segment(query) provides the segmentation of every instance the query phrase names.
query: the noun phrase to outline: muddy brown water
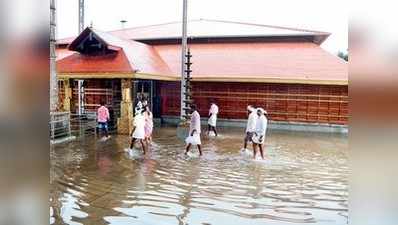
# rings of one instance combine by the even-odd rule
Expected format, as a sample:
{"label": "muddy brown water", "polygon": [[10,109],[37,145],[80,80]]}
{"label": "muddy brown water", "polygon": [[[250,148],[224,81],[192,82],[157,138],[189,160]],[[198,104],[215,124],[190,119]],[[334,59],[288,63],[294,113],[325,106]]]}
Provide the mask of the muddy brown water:
{"label": "muddy brown water", "polygon": [[122,225],[126,224],[165,225],[180,225],[184,224],[197,225],[310,224],[348,224],[348,177],[349,169],[347,163],[348,140],[345,135],[296,132],[269,132],[266,142],[266,160],[253,160],[249,155],[240,153],[242,145],[242,129],[222,129],[218,138],[202,138],[204,156],[200,158],[183,156],[184,142],[177,138],[175,128],[156,128],[154,136],[154,143],[149,154],[143,157],[135,151],[132,155],[125,152],[128,140],[127,136],[114,136],[104,142],[92,137],[51,147],[51,165],[50,224],[103,224]]}

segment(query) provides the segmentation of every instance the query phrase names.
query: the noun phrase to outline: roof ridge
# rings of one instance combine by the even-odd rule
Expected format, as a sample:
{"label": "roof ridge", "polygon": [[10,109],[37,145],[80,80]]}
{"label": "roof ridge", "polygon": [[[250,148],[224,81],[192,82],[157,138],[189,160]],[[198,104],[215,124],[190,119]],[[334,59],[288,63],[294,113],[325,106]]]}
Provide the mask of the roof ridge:
{"label": "roof ridge", "polygon": [[[226,20],[214,19],[200,18],[198,19],[191,19],[187,21],[189,22],[193,22],[204,21],[220,23],[232,24],[247,25],[252,26],[263,27],[279,29],[295,31],[302,32],[308,32],[313,34],[314,35],[321,35],[325,37],[323,38],[327,38],[331,33],[322,31],[297,28],[281,26],[264,24],[261,24],[245,22],[230,21]],[[171,21],[171,22],[155,24],[147,25],[140,26],[127,28],[114,30],[110,30],[106,31],[98,30],[98,31],[109,34],[123,40],[131,40],[129,39],[123,38],[118,34],[120,34],[124,31],[129,32],[129,31],[133,32],[140,29],[161,26],[173,24],[178,24],[183,22],[181,21]],[[80,34],[74,37],[72,37],[59,39],[56,41],[68,41],[68,39],[73,39],[80,35]],[[96,28],[93,29],[97,30]]]}
{"label": "roof ridge", "polygon": [[[217,22],[234,24],[249,25],[263,27],[275,28],[280,29],[290,30],[294,31],[309,32],[321,34],[330,34],[329,32],[314,30],[309,29],[297,28],[282,26],[273,25],[244,22],[230,21],[226,20],[214,19],[201,18],[197,19],[192,19],[187,21],[189,22],[204,21]],[[182,23],[182,21],[171,21],[171,22],[155,24],[147,25],[140,26],[127,28],[108,31],[106,32],[117,32],[125,30],[131,30],[150,27],[166,25],[171,24]]]}
{"label": "roof ridge", "polygon": [[139,26],[134,27],[124,28],[114,30],[106,31],[109,32],[116,32],[125,30],[129,30],[143,28],[151,27],[156,26],[166,25],[180,23],[180,21],[173,21],[169,22],[156,24],[145,25]]}
{"label": "roof ridge", "polygon": [[263,24],[244,22],[230,21],[226,20],[210,19],[205,19],[201,18],[200,20],[216,22],[229,23],[235,24],[250,25],[254,26],[267,27],[280,29],[284,29],[296,31],[308,32],[312,32],[322,34],[331,34],[328,32],[316,30],[312,30],[308,29],[296,28],[283,26],[271,25],[267,24]]}

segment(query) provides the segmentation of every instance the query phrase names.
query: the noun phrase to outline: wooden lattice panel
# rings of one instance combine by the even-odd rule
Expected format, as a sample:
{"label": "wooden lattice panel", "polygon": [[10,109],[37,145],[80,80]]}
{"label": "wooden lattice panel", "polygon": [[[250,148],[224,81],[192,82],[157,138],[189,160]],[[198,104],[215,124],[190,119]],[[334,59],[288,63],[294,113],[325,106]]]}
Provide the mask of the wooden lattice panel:
{"label": "wooden lattice panel", "polygon": [[[216,101],[220,108],[220,113],[218,117],[228,119],[244,119],[247,117],[246,112],[247,105],[251,104],[256,106],[265,108],[268,112],[270,120],[280,121],[303,122],[338,124],[348,124],[348,86],[330,85],[281,84],[241,83],[196,82],[193,82],[193,96],[201,114],[206,117],[212,99]],[[174,116],[179,115],[180,99],[180,88],[178,82],[160,82],[158,85],[162,99],[162,115]]]}

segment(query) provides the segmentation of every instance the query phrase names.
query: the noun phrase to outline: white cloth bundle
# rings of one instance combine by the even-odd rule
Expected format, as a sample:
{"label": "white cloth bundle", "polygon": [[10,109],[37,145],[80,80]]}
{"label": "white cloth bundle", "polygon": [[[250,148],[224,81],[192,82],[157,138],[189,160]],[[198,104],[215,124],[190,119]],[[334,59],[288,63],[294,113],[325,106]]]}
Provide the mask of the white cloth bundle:
{"label": "white cloth bundle", "polygon": [[145,119],[143,114],[137,114],[134,119],[134,123],[135,129],[132,135],[133,138],[140,139],[144,139],[145,137]]}
{"label": "white cloth bundle", "polygon": [[262,137],[261,142],[260,139],[261,136],[260,136],[255,133],[252,138],[252,141],[257,144],[263,144],[265,140],[265,136]]}
{"label": "white cloth bundle", "polygon": [[[185,140],[187,144],[197,145],[199,144],[200,146],[201,142],[200,138],[201,128],[200,114],[196,111],[194,111],[191,116],[191,120],[189,132],[189,136]],[[191,137],[191,135],[194,130],[196,131],[194,133]]]}
{"label": "white cloth bundle", "polygon": [[212,114],[209,118],[208,120],[208,124],[211,126],[216,127],[217,117],[217,115],[216,114]]}
{"label": "white cloth bundle", "polygon": [[185,141],[186,141],[186,144],[196,145],[200,145],[201,143],[200,134],[199,134],[195,132],[193,136],[188,136]]}
{"label": "white cloth bundle", "polygon": [[[262,144],[264,143],[267,127],[267,118],[263,115],[262,114],[259,118],[257,115],[256,127],[255,132],[252,138],[253,142],[258,144]],[[260,142],[260,137],[262,137],[261,140]]]}

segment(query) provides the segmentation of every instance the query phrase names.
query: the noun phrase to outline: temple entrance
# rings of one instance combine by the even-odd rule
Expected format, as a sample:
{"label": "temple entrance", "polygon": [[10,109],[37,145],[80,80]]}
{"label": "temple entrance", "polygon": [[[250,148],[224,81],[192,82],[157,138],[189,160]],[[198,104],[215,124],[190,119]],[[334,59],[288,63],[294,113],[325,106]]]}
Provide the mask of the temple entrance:
{"label": "temple entrance", "polygon": [[85,109],[85,104],[86,100],[85,95],[85,85],[84,80],[75,80],[76,84],[74,85],[78,88],[76,89],[77,95],[77,112],[76,112],[79,116],[84,114],[86,110]]}
{"label": "temple entrance", "polygon": [[110,117],[109,126],[110,130],[116,130],[117,118],[120,117],[120,104],[121,100],[120,81],[119,79],[87,79],[83,80],[72,80],[71,84],[72,84],[71,114],[80,117],[84,117],[90,114],[96,114],[98,108],[103,101],[108,108],[110,113]]}

